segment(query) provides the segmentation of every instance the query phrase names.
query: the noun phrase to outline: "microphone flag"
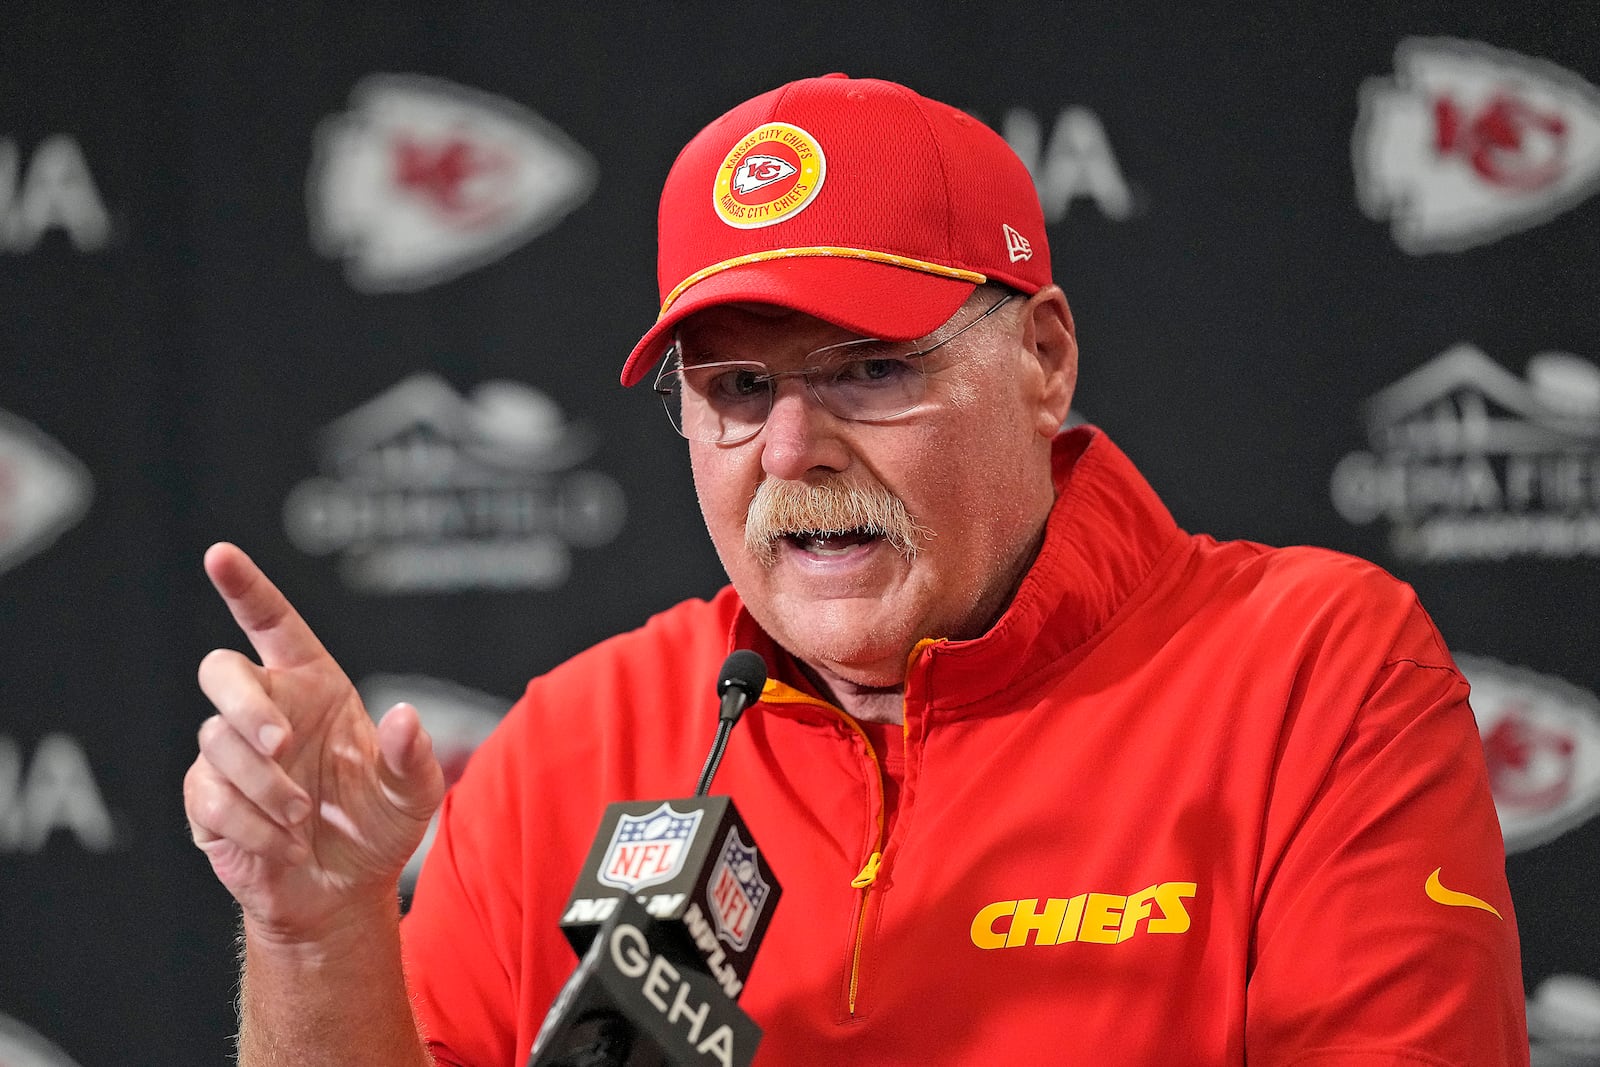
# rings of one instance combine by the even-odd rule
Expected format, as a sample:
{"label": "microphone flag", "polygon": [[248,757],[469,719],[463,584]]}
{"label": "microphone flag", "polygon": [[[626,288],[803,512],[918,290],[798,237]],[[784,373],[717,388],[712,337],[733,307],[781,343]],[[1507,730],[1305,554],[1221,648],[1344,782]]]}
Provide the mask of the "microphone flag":
{"label": "microphone flag", "polygon": [[656,920],[675,947],[699,960],[698,966],[714,979],[731,999],[739,997],[782,890],[765,857],[729,796],[684,798],[669,801],[624,801],[608,805],[559,924],[574,949],[582,957],[589,949],[601,925],[619,906],[619,900],[635,896],[645,912]]}
{"label": "microphone flag", "polygon": [[746,1067],[753,1057],[762,1031],[737,1004],[782,889],[729,796],[705,796],[733,726],[746,706],[758,698],[767,676],[764,661],[751,650],[736,650],[725,662],[717,685],[721,706],[716,737],[693,798],[614,802],[607,807],[559,923],[581,961],[544,1018],[528,1058],[528,1067],[695,1067],[713,1062],[723,1067]]}
{"label": "microphone flag", "polygon": [[710,976],[683,964],[676,924],[655,919],[634,896],[618,896],[608,918],[593,928],[590,946],[552,1006],[535,1040],[528,1063],[540,1067],[658,1067],[666,1065],[717,1065],[721,1067],[749,1067],[762,1032]]}

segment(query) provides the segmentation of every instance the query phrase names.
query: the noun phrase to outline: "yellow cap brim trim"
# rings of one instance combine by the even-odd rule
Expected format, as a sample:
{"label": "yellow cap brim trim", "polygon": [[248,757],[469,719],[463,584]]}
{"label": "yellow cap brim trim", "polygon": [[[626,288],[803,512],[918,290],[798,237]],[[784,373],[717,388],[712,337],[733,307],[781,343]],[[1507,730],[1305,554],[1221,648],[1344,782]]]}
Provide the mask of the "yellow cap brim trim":
{"label": "yellow cap brim trim", "polygon": [[850,258],[882,263],[975,284],[984,284],[988,278],[982,273],[878,251],[837,246],[815,246],[809,247],[774,249],[732,258],[696,271],[678,284],[663,301],[658,316],[658,322],[686,290],[706,278],[729,269],[749,264],[786,258],[819,257]]}

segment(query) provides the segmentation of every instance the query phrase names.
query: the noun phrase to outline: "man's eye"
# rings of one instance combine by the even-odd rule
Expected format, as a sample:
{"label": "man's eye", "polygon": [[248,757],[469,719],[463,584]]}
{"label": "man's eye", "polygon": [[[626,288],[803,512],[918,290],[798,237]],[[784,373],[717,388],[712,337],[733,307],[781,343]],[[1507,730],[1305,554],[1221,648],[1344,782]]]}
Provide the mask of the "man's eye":
{"label": "man's eye", "polygon": [[732,402],[752,399],[764,396],[768,387],[767,382],[763,375],[753,369],[741,368],[721,371],[708,378],[702,390],[710,400]]}
{"label": "man's eye", "polygon": [[917,374],[915,367],[907,359],[883,356],[853,359],[838,365],[831,377],[832,382],[841,385],[866,386],[881,384],[893,384],[904,380],[906,376]]}

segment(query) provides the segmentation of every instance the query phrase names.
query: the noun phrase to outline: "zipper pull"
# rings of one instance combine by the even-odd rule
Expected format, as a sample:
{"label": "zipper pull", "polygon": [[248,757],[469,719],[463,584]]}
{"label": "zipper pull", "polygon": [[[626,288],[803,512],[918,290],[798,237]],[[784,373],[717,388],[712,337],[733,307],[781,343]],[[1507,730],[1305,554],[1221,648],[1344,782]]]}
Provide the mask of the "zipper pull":
{"label": "zipper pull", "polygon": [[866,865],[850,884],[854,888],[866,888],[875,883],[882,857],[882,852],[874,851],[869,858]]}

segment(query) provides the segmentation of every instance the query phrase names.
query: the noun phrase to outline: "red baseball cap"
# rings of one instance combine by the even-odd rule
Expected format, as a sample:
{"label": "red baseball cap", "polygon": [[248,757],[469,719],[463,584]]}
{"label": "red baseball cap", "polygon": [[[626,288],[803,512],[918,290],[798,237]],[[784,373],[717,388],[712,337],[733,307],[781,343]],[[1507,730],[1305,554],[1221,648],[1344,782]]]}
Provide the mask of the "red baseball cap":
{"label": "red baseball cap", "polygon": [[903,341],[931,333],[950,318],[979,284],[994,280],[1030,294],[1053,281],[1041,205],[1030,173],[1002,138],[978,119],[893,82],[834,74],[789,83],[739,105],[706,127],[682,150],[667,178],[660,201],[658,274],[662,304],[658,319],[629,355],[621,374],[623,385],[635,385],[662,358],[677,323],[696,311],[719,304],[749,302],[787,306],[864,336]]}

